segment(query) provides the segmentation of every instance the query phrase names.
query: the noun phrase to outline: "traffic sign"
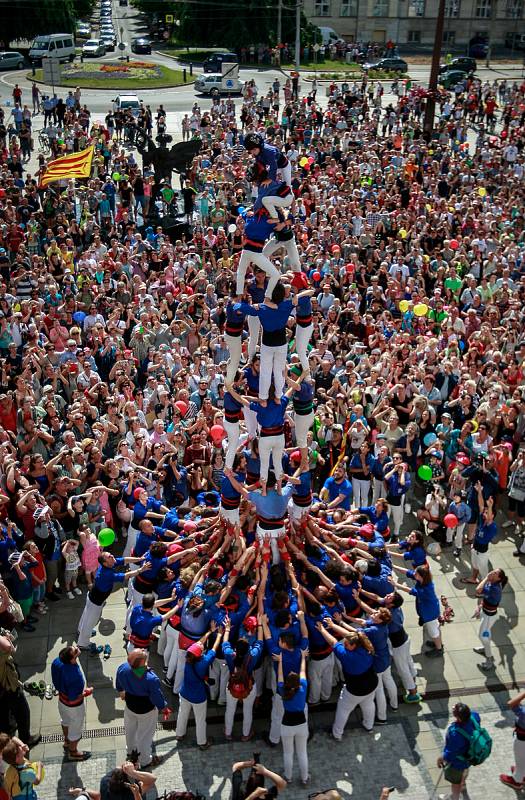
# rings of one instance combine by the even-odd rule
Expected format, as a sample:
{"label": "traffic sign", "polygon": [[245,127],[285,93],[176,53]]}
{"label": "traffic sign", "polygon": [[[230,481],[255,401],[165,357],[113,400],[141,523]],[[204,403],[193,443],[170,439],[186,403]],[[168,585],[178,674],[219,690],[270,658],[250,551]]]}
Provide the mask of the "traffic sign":
{"label": "traffic sign", "polygon": [[174,15],[170,14],[168,14],[165,16],[165,20],[167,24],[173,24],[174,20]]}
{"label": "traffic sign", "polygon": [[313,46],[313,49],[315,53],[319,52],[321,48],[321,45],[317,43],[316,42]]}

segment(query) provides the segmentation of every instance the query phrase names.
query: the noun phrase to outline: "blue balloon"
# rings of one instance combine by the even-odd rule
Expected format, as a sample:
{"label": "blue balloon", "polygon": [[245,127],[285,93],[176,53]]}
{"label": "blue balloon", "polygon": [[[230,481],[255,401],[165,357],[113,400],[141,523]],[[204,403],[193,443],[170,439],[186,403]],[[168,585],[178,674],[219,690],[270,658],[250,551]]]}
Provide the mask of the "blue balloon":
{"label": "blue balloon", "polygon": [[82,311],[77,311],[72,315],[72,319],[76,322],[80,324],[82,324],[86,316],[86,313]]}
{"label": "blue balloon", "polygon": [[424,444],[426,447],[430,446],[436,441],[438,437],[435,433],[429,433],[427,434],[426,434],[423,440]]}

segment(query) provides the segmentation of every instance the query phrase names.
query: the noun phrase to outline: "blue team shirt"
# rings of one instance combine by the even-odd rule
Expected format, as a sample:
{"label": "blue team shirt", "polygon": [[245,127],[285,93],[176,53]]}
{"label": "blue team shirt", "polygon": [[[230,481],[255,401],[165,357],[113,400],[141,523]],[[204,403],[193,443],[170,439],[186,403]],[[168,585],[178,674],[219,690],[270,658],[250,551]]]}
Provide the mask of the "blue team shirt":
{"label": "blue team shirt", "polygon": [[342,482],[336,482],[335,478],[332,476],[325,481],[323,488],[328,490],[329,498],[329,503],[336,499],[340,494],[344,495],[343,500],[339,502],[339,507],[346,510],[350,510],[351,499],[353,495],[351,482],[345,477]]}

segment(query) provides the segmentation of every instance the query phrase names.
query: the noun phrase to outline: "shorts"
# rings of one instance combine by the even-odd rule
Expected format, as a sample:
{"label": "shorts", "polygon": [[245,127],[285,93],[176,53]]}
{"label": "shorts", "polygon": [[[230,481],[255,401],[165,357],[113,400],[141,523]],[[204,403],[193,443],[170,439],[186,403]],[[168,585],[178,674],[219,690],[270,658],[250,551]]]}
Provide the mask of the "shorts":
{"label": "shorts", "polygon": [[435,639],[440,637],[440,628],[438,619],[433,619],[435,620],[428,621],[424,623],[424,628],[425,632],[430,638]]}
{"label": "shorts", "polygon": [[444,771],[444,776],[445,780],[452,784],[457,785],[461,784],[464,774],[465,770],[461,770],[454,767],[450,765],[447,765]]}

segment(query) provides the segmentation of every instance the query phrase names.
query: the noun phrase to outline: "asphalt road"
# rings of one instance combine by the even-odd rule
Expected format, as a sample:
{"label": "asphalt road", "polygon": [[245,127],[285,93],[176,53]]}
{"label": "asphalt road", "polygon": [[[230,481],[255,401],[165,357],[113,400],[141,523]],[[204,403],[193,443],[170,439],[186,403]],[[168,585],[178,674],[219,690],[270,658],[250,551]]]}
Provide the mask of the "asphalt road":
{"label": "asphalt road", "polygon": [[[168,113],[168,125],[171,131],[178,129],[183,115],[191,110],[193,103],[197,100],[202,109],[209,108],[212,100],[196,94],[193,88],[193,79],[188,74],[188,85],[171,89],[138,90],[139,97],[155,111],[161,102]],[[113,22],[117,37],[128,45],[123,53],[132,55],[128,44],[135,36],[148,35],[148,27],[141,16],[130,6],[120,7],[117,0],[113,0]],[[30,103],[31,95],[31,81],[27,79],[28,69],[0,73],[0,103],[5,107],[11,103],[13,86],[17,83],[23,88],[23,101]],[[82,99],[88,106],[96,118],[104,117],[111,105],[111,101],[117,93],[115,90],[96,90],[82,89]],[[243,67],[240,71],[241,80],[255,80],[260,93],[268,90],[276,76],[283,82],[283,75],[281,71],[273,69],[260,69],[252,67]],[[489,69],[479,64],[478,76],[483,80],[506,79],[520,79],[523,75],[523,69],[514,63],[500,63]],[[412,64],[408,58],[410,76],[414,81],[425,85],[429,78],[430,65]],[[178,65],[173,59],[155,52],[151,55],[136,56],[142,60],[147,60],[174,68]],[[121,53],[118,49],[99,60],[115,61]],[[327,101],[321,83],[317,97],[322,104]],[[97,28],[93,26],[92,37],[96,36]],[[242,99],[236,98],[236,104],[241,105]],[[391,82],[386,81],[386,94]],[[99,17],[97,9],[94,19]],[[51,88],[42,86],[43,91]]]}

